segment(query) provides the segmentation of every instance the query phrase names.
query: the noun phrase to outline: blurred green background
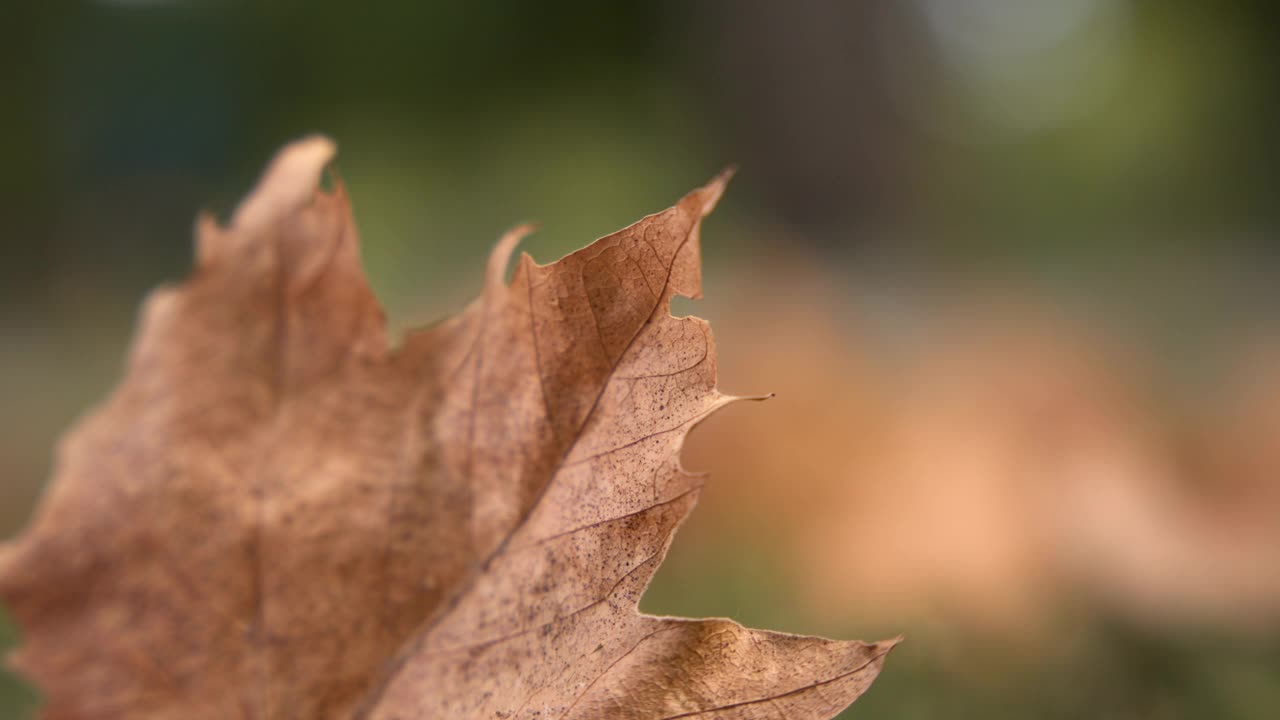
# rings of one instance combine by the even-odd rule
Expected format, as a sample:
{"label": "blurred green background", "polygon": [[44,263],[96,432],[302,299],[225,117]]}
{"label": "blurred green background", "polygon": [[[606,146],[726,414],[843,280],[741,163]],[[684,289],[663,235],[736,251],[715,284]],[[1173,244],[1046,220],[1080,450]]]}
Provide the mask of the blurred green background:
{"label": "blurred green background", "polygon": [[[1245,350],[1268,346],[1279,333],[1280,4],[1186,0],[216,2],[212,0],[28,1],[6,9],[0,118],[4,223],[0,305],[0,535],[21,529],[48,475],[57,436],[106,393],[119,374],[135,311],[147,289],[183,277],[191,261],[191,222],[202,207],[225,216],[281,143],[317,130],[338,141],[337,170],[352,192],[368,271],[396,329],[427,322],[458,307],[477,289],[483,259],[502,230],[527,219],[543,227],[525,246],[544,262],[670,203],[727,164],[742,170],[704,235],[709,300],[698,305],[722,341],[722,387],[751,391],[829,366],[829,385],[794,387],[792,408],[816,403],[786,425],[710,423],[690,441],[699,463],[715,473],[709,491],[642,606],[652,612],[728,616],[753,625],[842,636],[906,635],[908,639],[849,717],[1271,718],[1280,716],[1280,397],[1248,384],[1242,398],[1276,397],[1226,413],[1259,437],[1208,433]],[[949,611],[936,569],[967,567],[944,543],[917,574],[895,539],[932,532],[905,500],[885,544],[839,543],[842,520],[868,511],[895,474],[889,465],[852,465],[842,438],[888,424],[910,437],[914,416],[888,391],[892,411],[826,415],[820,400],[860,378],[868,387],[934,376],[893,373],[897,358],[938,357],[966,342],[968,326],[999,325],[1004,309],[1052,306],[1052,314],[1126,349],[1127,383],[1141,385],[1143,419],[1115,431],[1107,383],[1089,384],[1103,420],[1080,421],[1109,444],[1113,434],[1159,435],[1155,493],[1138,494],[1136,518],[1173,496],[1191,525],[1218,539],[1223,553],[1187,561],[1185,583],[1098,578],[1061,559],[1086,542],[1151,543],[1176,570],[1182,526],[1153,519],[1159,529],[1130,541],[1125,536],[1054,530],[1053,549],[999,576],[1037,599],[1016,621],[982,597],[1008,597],[989,577],[960,572],[976,614]],[[716,465],[732,449],[749,461],[771,439],[806,465],[776,479],[786,492],[854,498],[825,519],[834,534],[798,541],[816,522],[811,513],[733,506],[730,496],[775,492]],[[796,319],[759,316],[800,297],[823,303],[829,331],[758,379],[752,340],[795,328]],[[897,593],[868,601],[876,576],[844,594],[799,588],[817,577],[861,577],[853,569],[895,566]],[[0,717],[19,716],[37,700],[14,676],[0,676]],[[1042,401],[1050,410],[1034,417],[1050,445],[1075,390]],[[1250,523],[1263,529],[1240,542],[1218,506],[1247,506]],[[1017,472],[1016,487],[1053,485],[1045,463]],[[849,346],[876,356],[880,374],[853,371]],[[1010,512],[1037,535],[1054,511]],[[978,362],[961,383],[983,384],[1000,362]],[[807,422],[833,432],[828,444],[809,447]],[[1207,611],[1193,600],[1208,582],[1219,590]],[[1274,388],[1279,362],[1248,376]],[[1197,567],[1240,566],[1236,575],[1195,575]],[[1055,349],[1031,385],[1054,380]],[[750,415],[786,413],[787,394]],[[941,462],[934,489],[959,487]],[[18,642],[0,618],[0,648]],[[1243,471],[1227,458],[1259,457]],[[1008,550],[976,546],[982,560]]]}

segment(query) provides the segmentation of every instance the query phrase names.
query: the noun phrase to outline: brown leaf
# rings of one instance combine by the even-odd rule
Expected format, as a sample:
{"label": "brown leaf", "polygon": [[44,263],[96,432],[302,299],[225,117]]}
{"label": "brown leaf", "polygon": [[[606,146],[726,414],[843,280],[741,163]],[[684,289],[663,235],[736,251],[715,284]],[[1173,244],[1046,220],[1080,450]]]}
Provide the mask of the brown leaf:
{"label": "brown leaf", "polygon": [[26,635],[15,663],[47,693],[47,717],[248,718],[828,718],[854,700],[876,676],[893,641],[870,645],[747,630],[727,620],[694,621],[641,615],[635,605],[699,493],[701,478],[682,470],[677,456],[688,429],[733,398],[717,393],[714,345],[705,321],[669,315],[670,298],[700,294],[698,227],[728,180],[724,175],[669,208],[545,267],[523,255],[509,286],[502,281],[509,255],[526,228],[505,236],[490,259],[484,295],[458,316],[387,348],[382,314],[364,279],[346,193],[316,191],[317,180],[335,150],[329,141],[317,137],[286,147],[225,229],[206,216],[198,226],[198,269],[188,281],[149,298],[125,379],[105,406],[82,423],[62,445],[57,476],[28,532],[0,556],[0,592]]}

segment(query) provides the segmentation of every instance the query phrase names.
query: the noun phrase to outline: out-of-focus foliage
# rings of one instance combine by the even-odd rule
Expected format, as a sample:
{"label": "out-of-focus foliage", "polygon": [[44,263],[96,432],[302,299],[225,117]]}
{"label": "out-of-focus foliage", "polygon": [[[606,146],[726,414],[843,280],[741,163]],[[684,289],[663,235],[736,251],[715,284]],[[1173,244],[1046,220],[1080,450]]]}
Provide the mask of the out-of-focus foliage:
{"label": "out-of-focus foliage", "polygon": [[858,306],[867,296],[838,293],[839,279],[811,266],[780,273],[773,262],[769,272],[746,275],[717,299],[727,380],[778,392],[776,407],[710,421],[686,453],[687,462],[733,480],[718,492],[707,520],[693,522],[691,548],[729,535],[783,549],[791,584],[809,587],[811,612],[833,620],[851,616],[890,623],[905,616],[939,617],[954,625],[1028,633],[1082,602],[1140,621],[1273,625],[1280,622],[1280,503],[1280,460],[1277,456],[1280,366],[1262,339],[1223,351],[1223,365],[1209,378],[1215,396],[1176,408],[1177,384],[1157,376],[1161,363],[1105,334],[1106,319],[1072,320],[1071,306],[1037,307],[1033,290],[945,289],[915,317],[898,316],[886,328],[873,325],[875,311]]}
{"label": "out-of-focus foliage", "polygon": [[[355,190],[366,264],[396,328],[422,324],[458,306],[496,235],[519,220],[543,221],[529,248],[541,261],[669,201],[731,161],[743,170],[707,234],[708,301],[692,310],[716,322],[727,392],[780,392],[770,404],[733,410],[692,435],[686,465],[714,471],[701,510],[678,540],[643,608],[854,636],[907,633],[891,669],[853,712],[860,717],[1273,717],[1280,711],[1274,558],[1267,545],[1277,505],[1280,364],[1274,359],[1280,268],[1276,247],[1280,98],[1276,3],[1135,0],[970,0],[623,3],[258,3],[205,0],[91,0],[21,4],[9,10],[0,61],[4,259],[0,266],[0,531],[16,532],[48,475],[54,438],[115,382],[137,302],[148,287],[186,272],[195,209],[226,211],[273,147],[315,129],[334,135],[344,149],[338,170]],[[0,716],[30,700],[11,677],[0,680]],[[795,266],[791,283],[763,284],[760,268]],[[874,602],[851,604],[838,578],[855,578]],[[717,438],[755,432],[761,440],[726,445]],[[994,630],[1002,640],[976,643],[977,632]],[[911,519],[929,532],[902,533]],[[798,562],[798,548],[823,549]]]}

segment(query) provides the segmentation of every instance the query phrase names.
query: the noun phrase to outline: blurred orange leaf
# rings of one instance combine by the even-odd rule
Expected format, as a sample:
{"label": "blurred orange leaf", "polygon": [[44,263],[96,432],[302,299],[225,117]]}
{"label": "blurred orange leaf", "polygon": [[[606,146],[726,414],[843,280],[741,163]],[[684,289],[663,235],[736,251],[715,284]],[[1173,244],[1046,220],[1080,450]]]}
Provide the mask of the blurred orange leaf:
{"label": "blurred orange leaf", "polygon": [[915,290],[927,310],[914,316],[874,304],[875,295],[851,295],[839,270],[792,262],[769,262],[767,272],[718,293],[720,327],[731,327],[722,370],[725,383],[769,387],[780,399],[768,413],[729,413],[700,429],[686,451],[688,460],[734,482],[709,487],[708,506],[685,531],[696,540],[678,548],[670,563],[692,582],[715,557],[694,555],[714,543],[772,551],[808,603],[807,611],[827,624],[920,622],[941,632],[1051,642],[1060,622],[1075,622],[1082,611],[1172,627],[1202,624],[1251,630],[1280,624],[1280,566],[1274,560],[1280,525],[1280,343],[1259,341],[1215,396],[1216,412],[1184,418],[1154,385],[1164,368],[1094,323],[1085,323],[1045,295],[1020,288],[939,285],[932,300]]}

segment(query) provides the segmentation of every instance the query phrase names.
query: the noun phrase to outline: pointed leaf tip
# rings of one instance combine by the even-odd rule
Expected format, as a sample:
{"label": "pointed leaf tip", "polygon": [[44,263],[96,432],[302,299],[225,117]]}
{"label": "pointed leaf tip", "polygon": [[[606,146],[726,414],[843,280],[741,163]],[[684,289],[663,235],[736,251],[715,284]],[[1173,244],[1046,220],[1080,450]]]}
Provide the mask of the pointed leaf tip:
{"label": "pointed leaf tip", "polygon": [[689,198],[697,198],[700,203],[700,212],[704,217],[713,211],[724,192],[729,182],[737,172],[737,167],[733,164],[724,169],[703,186],[689,194]]}
{"label": "pointed leaf tip", "polygon": [[537,223],[523,223],[505,232],[491,252],[488,261],[486,269],[486,288],[501,287],[504,282],[506,269],[509,264],[511,256],[522,240],[537,229]]}
{"label": "pointed leaf tip", "polygon": [[241,228],[250,228],[264,225],[309,201],[317,189],[323,170],[336,154],[336,143],[323,135],[313,135],[289,144],[279,151],[265,170],[258,184],[237,209],[232,225]]}

